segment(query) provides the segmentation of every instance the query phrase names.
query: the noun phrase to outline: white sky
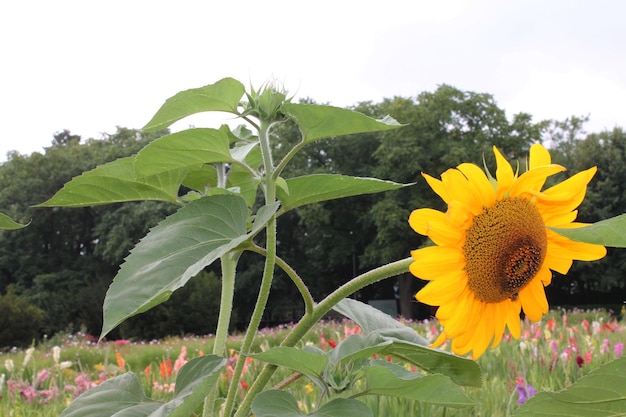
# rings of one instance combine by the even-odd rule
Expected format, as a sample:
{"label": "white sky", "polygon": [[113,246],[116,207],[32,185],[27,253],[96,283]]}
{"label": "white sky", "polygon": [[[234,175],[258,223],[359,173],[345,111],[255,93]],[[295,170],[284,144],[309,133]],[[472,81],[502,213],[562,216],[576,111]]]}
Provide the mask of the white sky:
{"label": "white sky", "polygon": [[530,112],[536,120],[591,114],[587,131],[597,132],[626,124],[626,2],[619,0],[507,0],[387,0],[382,2],[345,0],[287,1],[266,0],[206,1],[112,0],[99,2],[84,0],[2,1],[0,11],[0,161],[4,161],[9,149],[28,154],[50,145],[54,133],[66,129],[85,137],[100,137],[103,132],[113,133],[116,126],[141,128],[167,98],[181,90],[203,86],[229,75],[255,87],[270,78],[279,79],[298,97],[310,97],[319,102],[346,107],[366,100],[378,101],[386,97],[416,95],[445,83],[464,90],[491,93],[509,117],[520,111]]}

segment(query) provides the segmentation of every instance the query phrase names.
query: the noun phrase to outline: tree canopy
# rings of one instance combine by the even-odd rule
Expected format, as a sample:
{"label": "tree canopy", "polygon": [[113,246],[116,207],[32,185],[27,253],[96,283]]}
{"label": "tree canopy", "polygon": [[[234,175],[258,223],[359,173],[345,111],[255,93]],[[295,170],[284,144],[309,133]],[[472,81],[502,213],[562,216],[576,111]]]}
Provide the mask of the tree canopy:
{"label": "tree canopy", "polygon": [[[423,93],[414,98],[395,97],[378,102],[358,103],[353,109],[375,118],[388,114],[407,126],[400,129],[320,140],[308,144],[287,167],[286,176],[329,173],[376,177],[415,185],[398,190],[314,204],[289,211],[279,218],[278,255],[298,270],[317,300],[353,277],[377,265],[406,257],[411,250],[429,243],[409,229],[407,220],[411,210],[420,207],[444,208],[441,201],[424,182],[422,172],[437,177],[447,169],[468,161],[495,170],[491,147],[496,145],[509,160],[524,160],[532,143],[542,142],[551,149],[555,161],[566,166],[571,174],[596,165],[599,172],[589,187],[587,199],[580,208],[579,218],[590,222],[621,214],[625,205],[626,163],[626,133],[621,128],[586,135],[582,130],[586,118],[573,117],[564,121],[535,121],[528,112],[508,117],[491,95],[460,90],[444,84],[434,91]],[[129,156],[163,134],[120,128],[100,140],[84,140],[68,131],[58,132],[44,154],[21,155],[13,152],[0,167],[0,209],[11,218],[29,226],[18,230],[0,231],[0,293],[20,298],[41,311],[40,332],[48,334],[65,330],[100,331],[104,293],[129,250],[152,227],[175,210],[173,204],[151,201],[78,208],[32,208],[48,199],[74,176],[120,157]],[[219,300],[219,271],[215,267],[194,278],[194,283],[173,295],[187,300],[188,309],[175,311],[165,303],[148,316],[135,316],[117,331],[146,339],[176,333],[210,333],[214,324],[208,318]],[[611,251],[605,260],[592,264],[577,265],[567,277],[557,277],[548,289],[553,304],[617,304],[626,298],[626,289],[622,279],[626,265],[626,254]],[[413,296],[422,282],[408,275],[374,285],[357,294],[362,300],[399,298],[401,315],[414,318],[429,313],[427,308],[418,309]],[[263,267],[262,257],[246,253],[240,262],[236,286],[234,318],[243,322],[249,316],[257,288],[253,284]],[[303,306],[291,303],[297,291],[288,279],[278,280],[272,289],[267,324],[297,318]],[[299,137],[295,126],[285,123],[274,129],[273,145],[277,160]]]}

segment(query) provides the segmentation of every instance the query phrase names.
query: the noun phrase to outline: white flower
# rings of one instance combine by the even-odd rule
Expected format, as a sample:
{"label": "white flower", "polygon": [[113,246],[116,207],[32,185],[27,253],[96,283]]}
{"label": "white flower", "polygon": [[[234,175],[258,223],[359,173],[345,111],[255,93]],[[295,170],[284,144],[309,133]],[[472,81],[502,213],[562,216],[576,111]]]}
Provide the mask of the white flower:
{"label": "white flower", "polygon": [[58,365],[60,360],[60,358],[61,348],[58,346],[53,346],[52,349],[52,354],[55,365]]}
{"label": "white flower", "polygon": [[64,369],[68,368],[72,366],[72,362],[70,361],[62,361],[64,362],[60,362],[59,367],[60,365],[60,369]]}
{"label": "white flower", "polygon": [[22,366],[22,368],[25,368],[28,364],[32,358],[35,349],[33,347],[26,349],[26,354],[23,361]]}
{"label": "white flower", "polygon": [[14,369],[14,363],[12,359],[6,359],[5,361],[5,365],[4,365],[6,370],[11,373]]}

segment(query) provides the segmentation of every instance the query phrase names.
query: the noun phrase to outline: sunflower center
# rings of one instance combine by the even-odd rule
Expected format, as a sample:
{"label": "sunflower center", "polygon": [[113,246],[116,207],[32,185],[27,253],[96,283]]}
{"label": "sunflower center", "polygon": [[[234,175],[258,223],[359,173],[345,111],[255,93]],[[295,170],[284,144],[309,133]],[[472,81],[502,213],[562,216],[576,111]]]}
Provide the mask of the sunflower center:
{"label": "sunflower center", "polygon": [[482,213],[475,217],[472,226],[467,230],[465,243],[463,247],[466,263],[469,287],[479,299],[485,302],[499,302],[509,298],[516,298],[518,293],[538,272],[545,258],[547,247],[547,238],[543,218],[535,206],[528,200],[521,198],[498,201],[493,207],[485,209]]}

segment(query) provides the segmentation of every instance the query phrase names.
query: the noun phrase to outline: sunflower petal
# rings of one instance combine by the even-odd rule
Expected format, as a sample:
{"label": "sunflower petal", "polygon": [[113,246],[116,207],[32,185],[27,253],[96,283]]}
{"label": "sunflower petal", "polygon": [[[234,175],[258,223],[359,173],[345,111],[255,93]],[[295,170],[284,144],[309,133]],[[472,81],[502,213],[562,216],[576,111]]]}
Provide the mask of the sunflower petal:
{"label": "sunflower petal", "polygon": [[423,172],[422,175],[425,179],[433,191],[441,197],[444,202],[449,203],[450,199],[444,186],[442,181],[435,178]]}
{"label": "sunflower petal", "polygon": [[533,144],[530,149],[529,164],[529,169],[532,170],[538,167],[551,164],[551,157],[548,150],[540,144]]}
{"label": "sunflower petal", "polygon": [[494,145],[493,150],[496,158],[497,170],[496,168],[497,188],[497,197],[501,199],[509,189],[514,182],[515,176],[512,168],[508,161],[505,159],[498,149]]}
{"label": "sunflower petal", "polygon": [[461,269],[463,262],[463,254],[457,249],[448,247],[432,246],[410,252],[415,262],[410,264],[409,269],[412,274],[426,280],[430,280],[435,279],[445,274],[457,269]]}
{"label": "sunflower petal", "polygon": [[533,194],[532,192],[541,190],[547,178],[548,177],[559,172],[565,171],[565,168],[559,165],[546,165],[524,172],[513,184],[509,192],[510,198],[521,196],[526,193]]}
{"label": "sunflower petal", "polygon": [[489,207],[493,205],[495,200],[495,191],[492,185],[482,169],[473,164],[467,163],[463,163],[457,167],[459,171],[463,173],[468,180],[469,186],[475,197],[483,207]]}
{"label": "sunflower petal", "polygon": [[519,292],[519,298],[522,304],[522,308],[527,317],[532,321],[536,322],[540,321],[542,316],[547,313],[549,308],[543,285],[540,280],[534,279]]}
{"label": "sunflower petal", "polygon": [[570,258],[574,260],[589,261],[597,260],[603,258],[606,254],[606,249],[604,246],[600,245],[574,241],[558,234],[550,230],[547,229],[548,243],[554,245],[554,250],[558,256],[565,258]]}
{"label": "sunflower petal", "polygon": [[409,218],[409,225],[418,233],[430,237],[437,245],[453,245],[458,244],[463,235],[457,228],[451,226],[448,221],[446,214],[436,210],[427,208],[413,210]]}
{"label": "sunflower petal", "polygon": [[416,299],[421,302],[433,306],[439,306],[446,303],[451,302],[458,298],[465,288],[462,284],[462,280],[458,279],[460,275],[464,275],[462,271],[455,271],[447,275],[440,277],[431,281],[416,294]]}
{"label": "sunflower petal", "polygon": [[470,212],[474,215],[479,214],[483,208],[481,202],[475,198],[473,194],[468,192],[470,186],[467,179],[460,170],[450,169],[442,174],[441,179],[447,192],[451,202],[458,202],[465,210]]}

